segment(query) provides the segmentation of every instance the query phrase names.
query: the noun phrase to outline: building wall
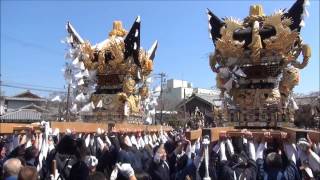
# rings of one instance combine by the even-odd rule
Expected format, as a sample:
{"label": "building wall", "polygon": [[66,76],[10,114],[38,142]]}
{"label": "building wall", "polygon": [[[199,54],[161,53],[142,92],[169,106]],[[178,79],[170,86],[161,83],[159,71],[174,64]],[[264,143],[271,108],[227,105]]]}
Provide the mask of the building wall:
{"label": "building wall", "polygon": [[171,79],[169,80],[167,80],[167,88],[177,88],[181,87],[188,88],[192,88],[192,84],[190,82],[181,80]]}
{"label": "building wall", "polygon": [[8,111],[13,110],[15,110],[27,105],[31,104],[30,101],[7,101],[7,105]]}
{"label": "building wall", "polygon": [[[183,88],[180,87],[176,88],[172,88],[164,90],[164,94],[163,96],[165,108],[165,110],[174,110],[175,107],[185,98],[187,98],[191,96],[193,92],[193,89],[191,88]],[[184,94],[185,92],[185,96]]]}
{"label": "building wall", "polygon": [[18,100],[20,101],[16,100],[6,100],[5,104],[7,105],[7,110],[9,111],[16,110],[22,107],[32,104],[34,104],[41,107],[42,106],[45,104],[43,102],[35,101],[26,101]]}
{"label": "building wall", "polygon": [[[193,88],[191,83],[187,81],[173,79],[169,79],[171,80],[168,80],[165,87],[164,86],[163,94],[163,98],[164,110],[175,110],[176,106],[184,99],[186,99],[190,97],[193,93],[202,94],[207,94],[212,95],[219,94],[219,92],[210,89],[198,88]],[[159,98],[160,103],[161,105],[161,98]]]}
{"label": "building wall", "polygon": [[216,95],[220,93],[219,91],[215,90],[200,88],[194,88],[193,91],[193,93],[201,94]]}

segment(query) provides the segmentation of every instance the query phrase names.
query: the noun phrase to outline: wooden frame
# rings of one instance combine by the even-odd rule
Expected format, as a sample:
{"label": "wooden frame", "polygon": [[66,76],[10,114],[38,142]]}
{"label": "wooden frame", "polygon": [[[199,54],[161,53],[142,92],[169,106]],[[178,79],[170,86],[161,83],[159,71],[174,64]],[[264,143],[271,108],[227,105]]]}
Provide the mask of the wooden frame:
{"label": "wooden frame", "polygon": [[[53,129],[58,128],[61,133],[64,133],[68,129],[74,132],[79,133],[96,133],[98,128],[108,131],[112,130],[120,132],[158,132],[162,130],[165,131],[169,131],[173,130],[173,128],[169,126],[153,125],[143,125],[124,123],[96,123],[76,122],[50,122],[52,130]],[[27,130],[35,130],[40,133],[40,128],[39,124],[29,124],[7,123],[0,123],[0,134],[11,134],[18,131],[19,133],[23,133]]]}
{"label": "wooden frame", "polygon": [[196,130],[193,130],[185,132],[185,135],[188,140],[196,140],[202,136],[202,130],[200,129]]}
{"label": "wooden frame", "polygon": [[21,123],[0,123],[0,134],[12,134],[14,131],[14,129],[18,130],[20,129],[18,128],[23,129],[22,127],[28,127],[32,126],[31,124]]}
{"label": "wooden frame", "polygon": [[[227,136],[235,137],[239,137],[243,135],[241,132],[242,129],[237,129],[233,127],[216,127],[214,128],[207,128],[186,132],[186,138],[190,140],[195,140],[206,135],[208,135],[209,136],[211,141],[215,141],[219,140],[219,139],[221,132],[226,132]],[[297,142],[297,140],[301,137],[305,137],[308,135],[313,142],[320,142],[320,131],[310,130],[300,129],[296,128],[282,127],[283,128],[271,129],[267,129],[266,131],[270,132],[270,136],[273,138],[280,139],[281,137],[281,132],[286,132],[289,136],[289,141],[292,142]],[[264,135],[265,130],[264,132],[262,129],[255,128],[255,129],[248,128],[248,130],[252,132],[254,138],[261,139]]]}

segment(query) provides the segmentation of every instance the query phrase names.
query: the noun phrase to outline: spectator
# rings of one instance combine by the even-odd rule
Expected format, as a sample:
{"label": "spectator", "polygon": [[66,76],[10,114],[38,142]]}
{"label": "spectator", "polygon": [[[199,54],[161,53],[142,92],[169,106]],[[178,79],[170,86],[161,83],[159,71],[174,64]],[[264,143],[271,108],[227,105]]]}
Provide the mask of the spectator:
{"label": "spectator", "polygon": [[35,167],[29,166],[24,166],[26,167],[22,167],[18,175],[18,180],[36,180],[38,179],[38,175],[37,170]]}
{"label": "spectator", "polygon": [[19,172],[22,167],[21,161],[19,159],[15,158],[11,158],[6,161],[5,162],[3,166],[4,180],[16,180],[18,176]]}
{"label": "spectator", "polygon": [[3,164],[6,159],[6,156],[7,150],[5,146],[5,143],[0,142],[0,171],[1,169],[0,174],[0,179],[3,179],[3,174],[2,170],[3,168]]}
{"label": "spectator", "polygon": [[77,147],[75,153],[77,160],[77,162],[73,165],[71,170],[69,179],[72,180],[87,180],[89,176],[90,171],[87,165],[84,161],[87,153],[87,147],[86,149],[85,143],[83,139],[77,139]]}
{"label": "spectator", "polygon": [[[220,139],[208,145],[208,154],[199,138],[198,142],[186,140],[183,132],[157,133],[145,133],[136,137],[131,133],[113,133],[82,135],[84,134],[61,135],[60,141],[37,141],[45,143],[41,146],[33,144],[29,145],[24,144],[12,146],[11,150],[4,148],[10,146],[11,141],[3,138],[0,159],[4,163],[3,171],[5,175],[0,177],[1,180],[20,179],[50,179],[50,178],[66,180],[103,180],[107,179],[114,180],[180,180],[191,179],[196,180],[205,178],[233,180],[244,179],[248,180],[263,179],[289,180],[312,179],[319,179],[320,163],[320,144],[311,142],[310,138],[300,138],[296,144],[290,143],[286,138],[286,133],[281,133],[281,139],[270,139],[270,133],[265,133],[262,139],[252,136],[251,132],[243,130],[241,136],[235,136],[229,137],[226,132],[220,132]],[[24,162],[29,166],[22,168],[18,178],[18,173]],[[50,142],[54,143],[49,148]],[[37,138],[46,136],[35,136]],[[51,162],[56,159],[56,163]],[[35,169],[37,166],[38,173]]]}
{"label": "spectator", "polygon": [[84,161],[85,161],[86,164],[90,171],[90,173],[94,173],[96,171],[96,167],[98,163],[98,161],[96,157],[94,156],[86,156]]}
{"label": "spectator", "polygon": [[91,174],[90,175],[88,179],[89,180],[107,180],[103,173],[101,172],[94,172]]}
{"label": "spectator", "polygon": [[166,160],[166,157],[167,155],[163,144],[162,144],[155,148],[155,149],[154,157],[149,172],[153,180],[166,180],[170,179],[170,171],[169,166]]}
{"label": "spectator", "polygon": [[[261,143],[259,145],[257,151],[257,156],[258,174],[257,179],[271,180],[275,179],[276,180],[300,180],[301,178],[299,172],[299,170],[296,165],[296,159],[294,151],[294,147],[292,144],[288,144],[284,143],[284,150],[286,157],[289,161],[285,162],[282,156],[282,151],[280,150],[275,151],[267,153],[264,161],[263,157],[263,153],[265,150],[267,143],[264,138]],[[285,142],[286,133],[282,133],[282,141]],[[270,139],[270,133],[266,132],[268,133],[265,133],[265,138]]]}

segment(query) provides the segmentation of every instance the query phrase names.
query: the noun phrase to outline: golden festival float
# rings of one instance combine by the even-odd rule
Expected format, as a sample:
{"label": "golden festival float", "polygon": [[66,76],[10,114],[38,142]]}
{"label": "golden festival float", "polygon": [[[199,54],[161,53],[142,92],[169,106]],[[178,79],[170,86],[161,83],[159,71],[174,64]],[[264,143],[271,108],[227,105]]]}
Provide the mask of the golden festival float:
{"label": "golden festival float", "polygon": [[[298,108],[293,97],[293,89],[299,82],[299,71],[307,66],[311,53],[311,48],[305,43],[300,35],[300,31],[304,24],[304,17],[307,13],[306,6],[309,2],[306,0],[297,0],[289,10],[279,10],[270,15],[265,15],[261,5],[252,5],[248,16],[242,20],[231,17],[221,19],[208,9],[209,27],[210,36],[215,47],[214,51],[209,58],[210,67],[216,75],[216,86],[220,89],[223,106],[219,109],[214,110],[215,116],[222,115],[225,123],[231,127],[220,127],[202,130],[202,135],[209,134],[214,139],[218,139],[220,131],[227,131],[229,135],[241,135],[241,129],[251,129],[255,137],[261,136],[263,133],[260,129],[268,129],[274,132],[273,137],[280,137],[280,131],[285,131],[291,134],[291,138],[295,139],[295,134],[304,134],[307,132],[300,129],[288,128],[293,126],[294,113]],[[190,139],[198,137],[201,133],[199,130],[189,134]],[[319,132],[312,132],[314,137],[319,141],[320,137]],[[302,60],[298,60],[300,55],[302,55]]]}
{"label": "golden festival float", "polygon": [[69,34],[67,41],[70,47],[66,57],[72,61],[66,65],[65,78],[71,86],[70,112],[75,114],[80,113],[86,117],[86,121],[96,120],[98,116],[102,121],[115,122],[125,122],[138,124],[142,124],[145,113],[142,106],[144,101],[148,98],[149,94],[148,89],[148,77],[153,69],[153,61],[155,56],[155,52],[157,48],[157,40],[152,46],[148,52],[140,48],[140,17],[137,17],[130,30],[126,31],[122,26],[122,21],[113,21],[113,29],[109,32],[108,37],[105,41],[95,45],[91,45],[89,41],[83,40],[70,23],[68,22],[66,27]]}
{"label": "golden festival float", "polygon": [[[62,133],[68,130],[79,133],[95,133],[99,129],[107,131],[128,132],[145,132],[152,133],[172,130],[170,126],[150,125],[150,120],[146,125],[144,121],[150,117],[150,106],[154,106],[148,88],[150,81],[149,76],[153,69],[153,63],[157,46],[157,40],[147,52],[140,47],[140,17],[138,16],[129,31],[123,29],[121,21],[113,21],[113,28],[109,33],[107,39],[100,43],[93,45],[88,41],[83,39],[68,21],[66,28],[68,35],[66,41],[68,48],[66,55],[66,62],[64,74],[68,87],[67,107],[65,111],[66,117],[64,122],[50,122],[51,128],[58,128]],[[39,123],[26,124],[16,123],[0,123],[0,134],[10,134],[14,132],[24,133],[32,131],[41,132],[44,126]]]}

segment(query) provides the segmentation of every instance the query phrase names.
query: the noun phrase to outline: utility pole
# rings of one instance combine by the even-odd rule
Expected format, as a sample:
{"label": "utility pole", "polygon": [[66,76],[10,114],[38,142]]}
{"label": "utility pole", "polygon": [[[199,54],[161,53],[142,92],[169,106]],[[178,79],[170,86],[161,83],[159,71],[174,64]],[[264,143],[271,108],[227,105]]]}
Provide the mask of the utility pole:
{"label": "utility pole", "polygon": [[70,102],[69,104],[70,94],[70,82],[68,85],[67,97],[67,101],[66,104],[67,102],[66,107],[66,121],[69,122],[70,121],[69,118],[69,106]]}
{"label": "utility pole", "polygon": [[160,101],[161,103],[160,112],[160,122],[162,125],[163,121],[163,115],[164,105],[163,92],[163,88],[166,75],[167,76],[166,74],[162,72],[163,73],[154,74],[152,75],[156,78],[160,78],[161,83],[160,86],[160,99],[161,97]]}
{"label": "utility pole", "polygon": [[184,99],[183,97],[184,105],[184,119],[186,122],[186,96],[185,87],[184,89]]}
{"label": "utility pole", "polygon": [[[70,107],[69,108],[70,101],[69,103],[70,99],[70,93],[71,83],[69,80],[68,85],[67,95],[66,110],[66,120],[67,122],[71,121],[69,119],[69,115],[70,109],[69,111]],[[65,70],[69,72],[66,73],[71,74],[71,70],[72,71],[69,67],[68,69]]]}
{"label": "utility pole", "polygon": [[163,89],[164,77],[166,76],[165,73],[159,73],[161,80],[160,96],[161,98],[161,104],[160,119],[160,123],[162,126],[163,122],[163,111],[164,107],[163,94]]}
{"label": "utility pole", "polygon": [[[3,111],[4,111],[4,95],[2,93],[2,75],[1,71],[2,67],[2,62],[0,57],[0,109],[2,105],[3,105]],[[3,122],[2,115],[3,114],[0,114],[0,119],[1,121],[0,122]],[[3,99],[3,104],[2,103],[2,97]],[[5,112],[1,112],[2,113],[3,113]],[[0,110],[1,111],[1,108]]]}

